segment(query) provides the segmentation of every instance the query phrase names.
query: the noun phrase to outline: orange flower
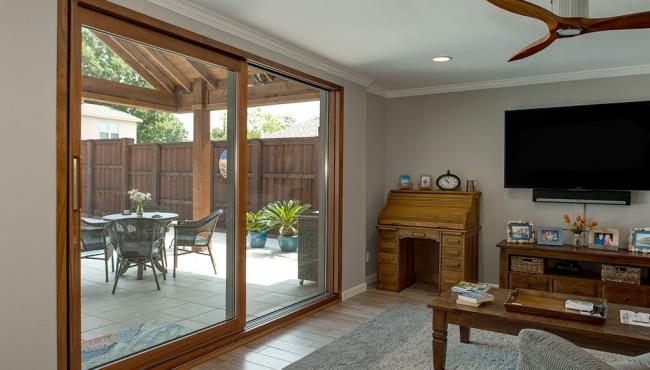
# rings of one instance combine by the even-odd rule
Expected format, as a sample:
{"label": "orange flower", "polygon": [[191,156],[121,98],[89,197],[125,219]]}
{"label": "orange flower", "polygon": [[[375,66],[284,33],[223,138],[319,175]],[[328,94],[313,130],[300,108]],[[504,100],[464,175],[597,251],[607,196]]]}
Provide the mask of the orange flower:
{"label": "orange flower", "polygon": [[598,226],[599,223],[597,221],[593,221],[589,224],[589,228],[593,228],[597,226]]}
{"label": "orange flower", "polygon": [[582,223],[584,222],[584,220],[582,216],[577,216],[576,219],[577,222]]}
{"label": "orange flower", "polygon": [[569,223],[571,222],[571,218],[569,217],[570,216],[566,214],[563,216],[564,220],[565,223]]}

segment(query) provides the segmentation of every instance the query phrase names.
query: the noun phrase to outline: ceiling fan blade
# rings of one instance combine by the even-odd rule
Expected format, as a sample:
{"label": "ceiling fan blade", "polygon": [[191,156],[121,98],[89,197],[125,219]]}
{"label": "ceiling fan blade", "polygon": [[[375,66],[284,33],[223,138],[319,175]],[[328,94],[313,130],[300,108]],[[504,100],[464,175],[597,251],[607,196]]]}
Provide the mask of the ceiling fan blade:
{"label": "ceiling fan blade", "polygon": [[558,37],[555,33],[549,33],[544,37],[527,46],[514,55],[508,62],[511,62],[523,59],[533,55],[541,51],[546,48],[554,42]]}
{"label": "ceiling fan blade", "polygon": [[560,22],[561,18],[547,9],[523,0],[486,0],[496,6],[513,13],[537,19],[546,23],[550,29],[555,29]]}
{"label": "ceiling fan blade", "polygon": [[595,32],[612,30],[641,29],[650,28],[650,12],[642,12],[638,13],[606,18],[602,18],[586,19],[584,20],[588,27],[589,32]]}

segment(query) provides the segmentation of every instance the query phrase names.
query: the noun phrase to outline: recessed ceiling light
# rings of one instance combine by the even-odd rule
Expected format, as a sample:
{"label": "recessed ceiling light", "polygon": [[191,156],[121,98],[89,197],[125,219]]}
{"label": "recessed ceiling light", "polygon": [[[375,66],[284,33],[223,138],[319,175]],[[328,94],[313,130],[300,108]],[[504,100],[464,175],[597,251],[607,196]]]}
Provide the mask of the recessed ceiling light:
{"label": "recessed ceiling light", "polygon": [[449,56],[438,56],[431,59],[435,62],[441,62],[439,63],[451,61],[453,58]]}

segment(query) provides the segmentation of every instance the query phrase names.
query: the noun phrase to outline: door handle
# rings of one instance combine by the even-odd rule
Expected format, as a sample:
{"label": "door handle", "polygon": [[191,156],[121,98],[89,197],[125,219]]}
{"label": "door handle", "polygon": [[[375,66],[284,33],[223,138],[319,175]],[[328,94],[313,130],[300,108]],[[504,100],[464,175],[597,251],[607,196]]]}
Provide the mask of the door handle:
{"label": "door handle", "polygon": [[81,212],[81,197],[82,193],[81,182],[81,160],[80,156],[76,155],[72,159],[72,171],[73,169],[72,178],[72,210],[75,212]]}

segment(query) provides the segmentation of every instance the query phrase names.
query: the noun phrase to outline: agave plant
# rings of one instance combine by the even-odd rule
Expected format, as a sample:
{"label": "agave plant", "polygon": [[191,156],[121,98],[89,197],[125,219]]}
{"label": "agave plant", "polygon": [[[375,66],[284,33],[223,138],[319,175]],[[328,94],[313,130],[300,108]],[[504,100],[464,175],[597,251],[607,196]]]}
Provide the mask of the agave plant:
{"label": "agave plant", "polygon": [[257,233],[264,232],[268,231],[271,227],[269,221],[266,217],[266,213],[264,210],[260,210],[256,212],[247,212],[246,217],[246,226],[248,231]]}
{"label": "agave plant", "polygon": [[301,204],[301,202],[297,200],[290,200],[288,201],[278,201],[268,204],[264,208],[265,218],[269,219],[270,228],[278,228],[279,235],[286,236],[294,236],[297,232],[296,226],[297,222],[296,217],[302,214],[312,206],[308,204]]}

